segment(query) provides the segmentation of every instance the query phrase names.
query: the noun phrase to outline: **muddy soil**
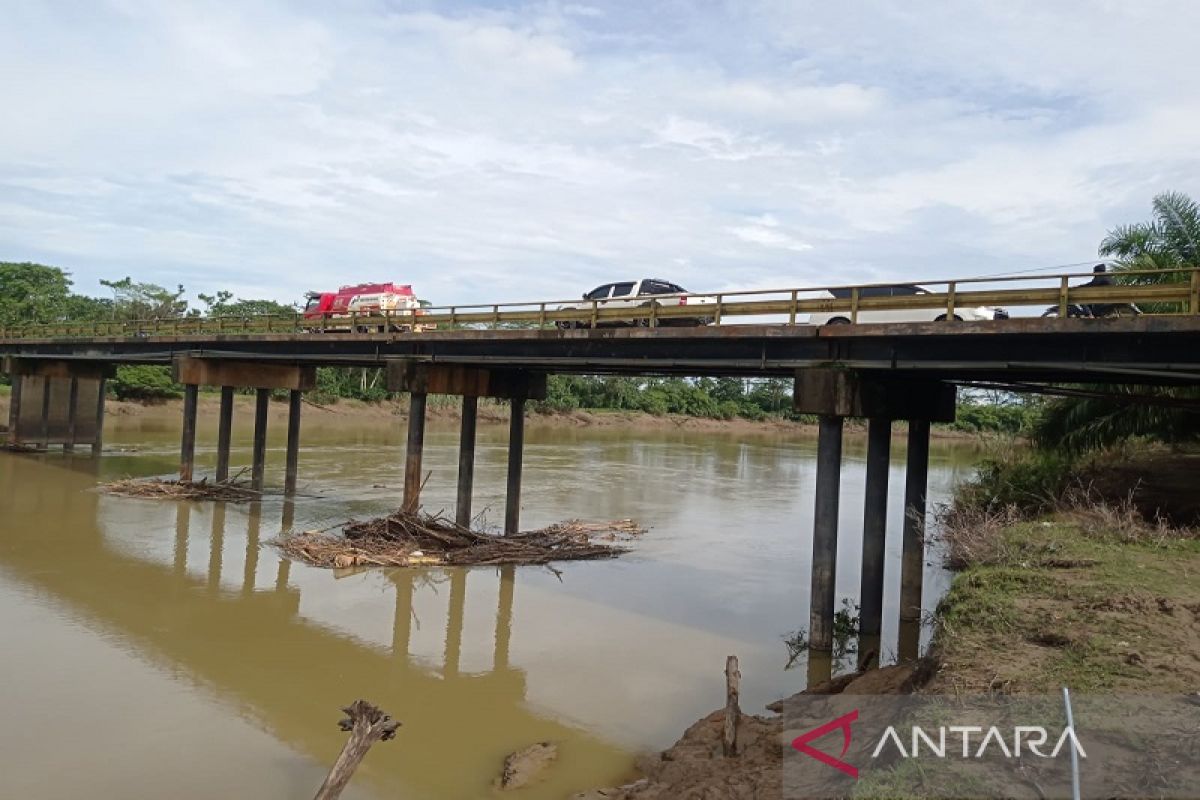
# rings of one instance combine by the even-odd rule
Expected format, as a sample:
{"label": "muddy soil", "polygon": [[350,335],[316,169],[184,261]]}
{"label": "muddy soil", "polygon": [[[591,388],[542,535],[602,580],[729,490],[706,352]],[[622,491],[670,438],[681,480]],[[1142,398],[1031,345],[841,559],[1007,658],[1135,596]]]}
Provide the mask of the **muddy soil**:
{"label": "muddy soil", "polygon": [[[738,730],[739,754],[729,759],[723,755],[724,709],[714,712],[692,725],[672,747],[640,765],[642,778],[627,785],[577,794],[572,800],[782,800],[781,770],[786,743],[782,717],[742,714]],[[928,673],[927,665],[921,664],[886,667],[836,679],[806,692],[821,694],[841,693],[855,694],[910,693],[918,687]],[[770,705],[774,709],[781,709],[787,700]]]}

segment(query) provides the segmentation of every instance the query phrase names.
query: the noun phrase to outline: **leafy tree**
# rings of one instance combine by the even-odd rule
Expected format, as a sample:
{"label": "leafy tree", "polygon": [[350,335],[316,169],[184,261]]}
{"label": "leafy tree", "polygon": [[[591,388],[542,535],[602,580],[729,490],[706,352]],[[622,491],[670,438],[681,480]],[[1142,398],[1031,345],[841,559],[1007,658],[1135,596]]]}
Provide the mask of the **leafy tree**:
{"label": "leafy tree", "polygon": [[197,296],[206,307],[204,314],[209,317],[222,316],[232,316],[241,317],[270,314],[283,316],[294,314],[296,310],[295,306],[283,304],[270,300],[259,300],[235,299],[233,293],[225,290],[220,290],[214,295],[199,293]]}
{"label": "leafy tree", "polygon": [[[1180,443],[1200,438],[1200,413],[1196,409],[1200,394],[1194,387],[1133,387],[1125,385],[1083,387],[1097,394],[1058,399],[1048,404],[1035,431],[1035,439],[1041,447],[1076,452],[1111,446],[1132,437],[1144,437],[1168,443]],[[1125,270],[1164,270],[1182,267],[1200,267],[1200,206],[1184,193],[1169,192],[1155,196],[1152,205],[1153,216],[1150,221],[1119,226],[1108,233],[1099,247],[1100,255],[1115,256]],[[1186,281],[1186,273],[1164,273],[1160,275],[1127,276],[1131,282],[1149,283]],[[1159,402],[1145,402],[1148,396]],[[1152,310],[1174,310],[1165,307]]]}
{"label": "leafy tree", "polygon": [[[1169,270],[1200,266],[1200,206],[1185,193],[1167,192],[1156,196],[1152,202],[1152,217],[1150,221],[1119,226],[1110,231],[1100,244],[1100,255],[1116,257],[1120,271],[1161,271],[1161,274],[1125,275],[1124,281],[1141,284],[1175,283],[1189,280],[1189,273]],[[1181,310],[1178,303],[1148,305],[1144,310],[1159,313]]]}
{"label": "leafy tree", "polygon": [[70,294],[71,280],[66,272],[58,268],[27,262],[17,263],[0,261],[0,325],[16,325],[33,322],[49,322],[61,320]]}
{"label": "leafy tree", "polygon": [[[1152,203],[1153,218],[1149,221],[1115,227],[1103,240],[1099,249],[1101,255],[1115,257],[1125,269],[1158,270],[1200,266],[1200,206],[1185,193],[1169,192],[1156,196]],[[1156,276],[1140,276],[1133,278],[1140,282],[1171,282],[1187,280],[1186,273],[1166,273],[1160,278]]]}
{"label": "leafy tree", "polygon": [[112,312],[114,318],[133,320],[137,319],[172,318],[183,316],[187,310],[188,302],[183,299],[184,287],[180,284],[174,292],[154,283],[135,282],[129,277],[114,281],[101,280],[100,283],[114,293]]}
{"label": "leafy tree", "polygon": [[1200,439],[1200,391],[1192,387],[1140,387],[1124,385],[1089,386],[1096,396],[1061,398],[1047,404],[1034,430],[1034,439],[1041,448],[1076,453],[1113,446],[1129,438],[1142,437],[1172,444],[1180,444]]}
{"label": "leafy tree", "polygon": [[176,398],[182,396],[182,387],[173,381],[168,367],[151,365],[124,365],[118,367],[110,386],[115,397],[122,400],[136,400],[149,401]]}

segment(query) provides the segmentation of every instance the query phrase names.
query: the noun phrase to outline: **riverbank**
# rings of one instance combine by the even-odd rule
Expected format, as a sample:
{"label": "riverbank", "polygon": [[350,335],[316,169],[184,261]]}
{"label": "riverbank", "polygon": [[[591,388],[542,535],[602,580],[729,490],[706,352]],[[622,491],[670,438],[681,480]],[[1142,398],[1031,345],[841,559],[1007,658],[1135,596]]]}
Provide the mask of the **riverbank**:
{"label": "riverbank", "polygon": [[[1078,695],[1156,694],[1195,695],[1200,687],[1200,532],[1191,514],[1198,473],[1195,454],[1150,451],[1105,463],[1097,460],[1076,476],[1087,489],[1067,496],[1053,509],[1025,519],[1016,511],[960,510],[946,519],[943,535],[950,562],[959,570],[937,609],[931,653],[917,665],[888,667],[838,679],[812,691],[866,695],[918,694],[950,697],[1055,695],[1065,685]],[[780,798],[780,773],[788,744],[782,717],[743,715],[746,750],[737,760],[722,757],[723,712],[717,711],[692,725],[673,747],[642,765],[642,778],[626,786],[579,795],[577,800],[657,800],[661,798]],[[873,775],[866,796],[920,796],[922,776],[902,767]],[[1169,523],[1163,512],[1173,510],[1189,524]],[[1128,750],[1115,754],[1123,760],[1138,755]]]}
{"label": "riverbank", "polygon": [[[756,420],[742,418],[720,419],[672,414],[657,415],[636,411],[578,409],[570,411],[527,411],[527,426],[562,428],[607,428],[631,431],[673,429],[735,433],[777,433],[816,437],[818,430],[817,424],[778,417]],[[407,421],[408,403],[402,400],[367,402],[343,398],[334,404],[320,404],[306,400],[303,407],[305,419],[370,423]],[[164,419],[178,419],[182,409],[182,400],[175,399],[153,402],[122,401],[110,398],[106,403],[106,415],[113,416]],[[458,421],[462,415],[458,398],[431,397],[427,409],[427,419],[433,423]],[[478,406],[479,425],[506,425],[509,418],[509,405],[484,399]],[[967,432],[934,425],[930,435],[938,440],[985,441],[995,438],[994,434]],[[215,415],[219,406],[219,395],[206,392],[199,396],[199,415]],[[236,395],[235,414],[252,414],[255,400],[252,395]],[[287,405],[283,402],[271,402],[269,415],[272,421],[287,419]],[[848,434],[866,436],[865,421],[847,420],[845,429]],[[0,394],[0,425],[6,424],[10,397]],[[902,438],[906,431],[904,423],[894,425],[894,437]]]}

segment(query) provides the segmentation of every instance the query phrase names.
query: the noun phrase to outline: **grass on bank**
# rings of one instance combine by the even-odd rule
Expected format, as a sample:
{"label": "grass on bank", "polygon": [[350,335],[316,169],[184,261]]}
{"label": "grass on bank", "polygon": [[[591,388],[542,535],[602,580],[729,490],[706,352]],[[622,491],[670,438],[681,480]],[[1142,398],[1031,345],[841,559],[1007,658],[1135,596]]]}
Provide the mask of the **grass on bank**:
{"label": "grass on bank", "polygon": [[1074,473],[1046,456],[1031,455],[985,466],[977,480],[965,486],[943,518],[943,533],[951,565],[961,570],[938,608],[934,651],[942,666],[932,691],[1029,693],[1055,691],[1065,684],[1080,691],[1115,690],[1195,691],[1200,680],[1200,616],[1200,530],[1172,526],[1160,518],[1147,520],[1131,499],[1115,502],[1097,497]]}

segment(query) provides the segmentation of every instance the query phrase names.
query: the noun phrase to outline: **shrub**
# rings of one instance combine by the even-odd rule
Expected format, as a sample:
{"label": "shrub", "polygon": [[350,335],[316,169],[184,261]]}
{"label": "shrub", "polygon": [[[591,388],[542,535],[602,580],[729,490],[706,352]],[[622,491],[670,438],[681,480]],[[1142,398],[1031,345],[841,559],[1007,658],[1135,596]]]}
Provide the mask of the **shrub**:
{"label": "shrub", "polygon": [[954,503],[957,508],[991,513],[1012,507],[1026,513],[1037,513],[1053,508],[1070,483],[1073,475],[1073,460],[1063,455],[1052,452],[1030,451],[1016,451],[982,461],[975,478],[959,486],[955,492]]}
{"label": "shrub", "polygon": [[122,400],[155,401],[181,397],[183,388],[173,381],[168,367],[147,365],[125,365],[117,367],[115,377],[110,383],[111,391],[116,398]]}

